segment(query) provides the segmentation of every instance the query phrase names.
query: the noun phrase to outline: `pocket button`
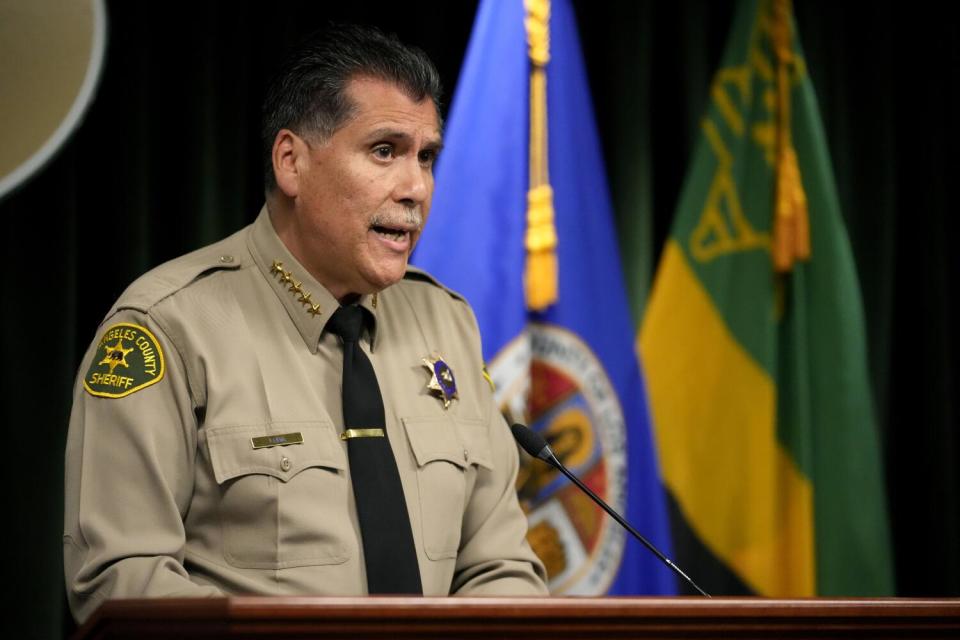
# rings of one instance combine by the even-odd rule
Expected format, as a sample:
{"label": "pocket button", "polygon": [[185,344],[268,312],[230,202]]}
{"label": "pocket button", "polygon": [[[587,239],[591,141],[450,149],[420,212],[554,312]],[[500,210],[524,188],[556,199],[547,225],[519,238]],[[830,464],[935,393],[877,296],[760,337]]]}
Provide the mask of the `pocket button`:
{"label": "pocket button", "polygon": [[289,458],[283,455],[280,462],[280,466],[281,470],[285,472],[289,471],[291,467],[291,463]]}

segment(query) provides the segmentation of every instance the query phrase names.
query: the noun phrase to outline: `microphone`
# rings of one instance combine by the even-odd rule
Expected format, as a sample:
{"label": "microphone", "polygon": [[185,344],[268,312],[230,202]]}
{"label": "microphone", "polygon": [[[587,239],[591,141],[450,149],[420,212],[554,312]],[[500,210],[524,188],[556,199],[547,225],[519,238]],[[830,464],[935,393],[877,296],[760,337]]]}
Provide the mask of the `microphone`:
{"label": "microphone", "polygon": [[697,585],[672,561],[661,552],[606,503],[560,462],[542,436],[522,424],[514,424],[510,427],[515,439],[529,455],[544,461],[560,471],[648,549],[663,563],[688,584],[705,597],[711,597]]}

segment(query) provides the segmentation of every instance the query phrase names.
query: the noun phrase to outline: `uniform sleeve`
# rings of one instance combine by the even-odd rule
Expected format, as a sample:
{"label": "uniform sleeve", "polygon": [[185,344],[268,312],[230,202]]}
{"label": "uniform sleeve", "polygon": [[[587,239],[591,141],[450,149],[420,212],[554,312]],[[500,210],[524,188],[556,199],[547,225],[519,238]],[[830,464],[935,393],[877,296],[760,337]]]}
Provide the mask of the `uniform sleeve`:
{"label": "uniform sleeve", "polygon": [[[462,529],[461,544],[451,591],[459,595],[548,595],[545,569],[526,541],[528,526],[527,519],[519,504],[516,488],[519,460],[517,446],[486,382],[481,380],[481,390],[488,398],[487,425],[493,464],[491,469],[480,467],[473,490],[469,496]],[[471,310],[469,316],[474,329],[478,362],[480,358],[479,332]]]}
{"label": "uniform sleeve", "polygon": [[[140,312],[124,310],[107,319],[83,360],[76,381],[65,456],[64,562],[68,601],[76,620],[83,622],[105,599],[166,596],[195,597],[220,595],[216,589],[192,583],[183,565],[185,541],[183,519],[192,493],[196,447],[196,420],[182,359],[156,322]],[[111,346],[114,363],[107,362],[101,342]],[[162,362],[161,375],[155,368]]]}

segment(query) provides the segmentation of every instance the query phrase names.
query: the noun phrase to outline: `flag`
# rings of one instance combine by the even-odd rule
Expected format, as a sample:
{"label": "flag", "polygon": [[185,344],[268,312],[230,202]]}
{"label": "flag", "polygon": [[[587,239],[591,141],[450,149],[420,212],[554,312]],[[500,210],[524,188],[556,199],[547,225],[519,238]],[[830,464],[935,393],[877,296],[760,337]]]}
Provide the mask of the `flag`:
{"label": "flag", "polygon": [[[892,568],[879,445],[867,373],[864,319],[854,260],[843,223],[823,130],[789,4],[783,0],[746,0],[739,3],[723,61],[711,87],[711,99],[660,264],[638,344],[646,368],[661,465],[672,503],[690,531],[687,543],[677,545],[678,561],[709,591],[724,593],[739,581],[745,590],[766,596],[893,595]],[[732,583],[715,580],[704,565],[683,564],[694,557],[711,557],[729,572]]]}
{"label": "flag", "polygon": [[[573,13],[569,0],[484,0],[480,5],[446,129],[430,219],[412,261],[467,297],[476,312],[496,399],[510,420],[523,421],[545,436],[563,462],[664,552],[670,553],[669,527],[646,405],[644,385],[633,345],[633,332],[613,228],[612,212]],[[547,566],[552,594],[675,593],[673,574],[558,473],[525,455],[517,482],[522,504],[528,513],[531,545]]]}

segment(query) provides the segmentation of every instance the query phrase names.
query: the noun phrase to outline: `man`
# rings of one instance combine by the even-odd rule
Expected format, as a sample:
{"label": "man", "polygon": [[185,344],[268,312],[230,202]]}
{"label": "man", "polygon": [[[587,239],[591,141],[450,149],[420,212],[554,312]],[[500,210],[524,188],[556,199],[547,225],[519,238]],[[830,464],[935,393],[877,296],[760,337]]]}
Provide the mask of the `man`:
{"label": "man", "polygon": [[281,70],[264,103],[264,138],[268,168],[266,205],[253,225],[222,241],[161,266],[137,280],[113,306],[82,362],[76,386],[66,455],[65,572],[73,615],[83,621],[105,598],[239,594],[546,594],[544,569],[525,542],[526,522],[514,492],[518,453],[483,375],[477,326],[467,303],[406,264],[431,205],[433,163],[441,145],[438,74],[424,54],[372,29],[345,27],[312,37]]}

